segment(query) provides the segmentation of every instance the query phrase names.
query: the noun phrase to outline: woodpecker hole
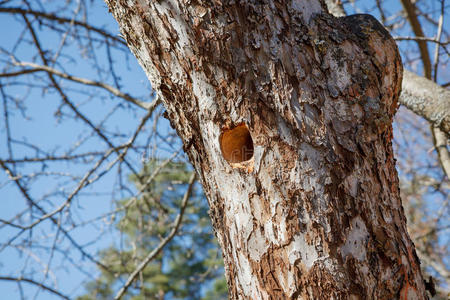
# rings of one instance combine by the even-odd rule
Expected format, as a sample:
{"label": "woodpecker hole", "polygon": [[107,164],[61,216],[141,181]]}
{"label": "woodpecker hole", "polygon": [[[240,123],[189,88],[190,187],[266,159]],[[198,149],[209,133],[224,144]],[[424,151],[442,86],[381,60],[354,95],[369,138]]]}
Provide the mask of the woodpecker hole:
{"label": "woodpecker hole", "polygon": [[250,160],[253,156],[254,150],[253,141],[250,134],[249,130],[245,124],[241,124],[231,129],[227,129],[223,131],[220,137],[220,145],[223,156],[228,163],[233,164],[244,162]]}

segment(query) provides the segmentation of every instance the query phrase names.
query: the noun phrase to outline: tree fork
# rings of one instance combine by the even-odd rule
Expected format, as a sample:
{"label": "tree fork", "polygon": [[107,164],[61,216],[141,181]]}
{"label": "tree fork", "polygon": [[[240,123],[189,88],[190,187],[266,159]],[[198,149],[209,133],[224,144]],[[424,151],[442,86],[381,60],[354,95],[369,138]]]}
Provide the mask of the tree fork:
{"label": "tree fork", "polygon": [[198,1],[176,0],[146,1],[106,0],[128,44],[164,103],[169,119],[186,146],[186,151],[198,174],[209,202],[214,229],[223,252],[230,297],[234,299],[427,299],[414,246],[407,233],[392,148],[392,120],[401,88],[402,65],[396,44],[384,28],[370,15],[361,15],[337,18],[328,14],[324,2],[319,0],[267,1]]}

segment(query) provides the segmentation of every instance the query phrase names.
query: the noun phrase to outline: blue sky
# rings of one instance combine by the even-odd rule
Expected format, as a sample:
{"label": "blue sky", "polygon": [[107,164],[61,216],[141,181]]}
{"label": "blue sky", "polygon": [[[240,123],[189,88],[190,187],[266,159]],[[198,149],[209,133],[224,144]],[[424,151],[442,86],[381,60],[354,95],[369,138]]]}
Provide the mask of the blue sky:
{"label": "blue sky", "polygon": [[[58,122],[54,115],[60,107],[61,103],[60,97],[52,90],[47,90],[44,95],[39,87],[26,92],[19,86],[10,88],[9,92],[20,97],[26,93],[30,93],[25,101],[26,108],[26,118],[17,111],[9,116],[12,135],[44,149],[53,149],[55,154],[62,154],[74,145],[74,137],[83,137],[88,140],[77,150],[104,148],[96,139],[90,138],[81,122],[65,118]],[[76,199],[73,204],[75,212],[83,216],[74,217],[75,221],[88,220],[110,211],[113,205],[110,192],[117,179],[114,169],[92,187],[85,189],[83,196]],[[143,71],[131,55],[127,56],[122,53],[115,53],[114,57],[118,60],[114,66],[116,73],[121,75],[120,85],[127,87],[126,92],[144,99],[150,100],[151,89]],[[65,182],[54,176],[48,176],[33,183],[30,193],[42,199],[43,205],[50,211],[51,206],[61,202],[64,198],[57,194],[48,195],[59,189],[66,194],[74,189],[73,182],[69,180]],[[114,109],[115,102],[119,100],[98,89],[97,97],[91,99],[76,91],[69,94],[79,103],[82,110],[89,118],[97,123],[110,111]],[[112,235],[101,231],[102,226],[109,230],[106,221],[101,220],[94,225],[81,227],[70,233],[81,245],[95,241],[94,245],[86,248],[93,254],[114,242]],[[66,266],[66,269],[57,269],[56,275],[59,289],[73,296],[82,293],[81,282],[87,276],[68,264],[61,264],[62,256],[56,254],[52,266]],[[0,218],[8,220],[18,212],[26,209],[27,203],[14,185],[10,183],[1,188]],[[42,249],[41,253],[34,253],[28,258],[20,257],[17,251],[7,248],[0,253],[0,275],[10,274],[19,275],[18,271],[26,264],[30,265],[33,258],[48,257],[48,250]],[[109,118],[104,127],[111,128],[120,127],[120,131],[124,133],[123,141],[128,140],[144,113],[140,110],[136,116],[132,110],[122,109]],[[0,34],[2,38],[1,47],[11,50],[22,30],[22,19],[4,14],[0,14]],[[118,34],[116,22],[108,12],[104,3],[98,1],[90,8],[89,20],[97,26],[107,28],[112,32]],[[80,59],[76,61],[63,57],[64,64],[56,67],[64,69],[72,75],[95,79],[97,75],[86,61]],[[40,30],[36,27],[43,49],[58,49],[60,42],[59,36],[49,34],[49,30]],[[66,173],[70,172],[82,176],[92,165],[80,166],[60,162],[51,164],[51,169]],[[0,281],[1,299],[19,299],[19,291],[16,283],[4,281]],[[36,52],[34,48],[21,45],[14,53],[17,58],[23,61],[31,61]],[[14,157],[29,157],[35,155],[29,148],[17,146],[14,150]],[[2,121],[0,151],[2,158],[7,156],[3,115],[2,108]],[[43,231],[55,234],[55,227],[48,222],[44,222],[34,234],[38,236]],[[0,229],[0,241],[5,242],[16,230],[6,227]],[[26,294],[35,295],[36,287],[23,282],[22,286]],[[84,260],[77,252],[73,250],[68,242],[61,247],[73,252],[73,260]],[[106,67],[106,52],[97,51],[99,65]],[[41,165],[26,167],[20,170],[25,173],[40,172]],[[64,87],[84,90],[82,86],[60,80],[60,84]],[[74,45],[66,49],[67,54],[78,56],[80,49]],[[58,299],[42,290],[37,299]],[[97,274],[97,269],[86,261],[90,273]],[[0,173],[0,182],[5,183],[7,179],[5,172]],[[43,272],[38,266],[41,262],[35,261],[35,273]],[[63,2],[48,3],[46,9],[52,10],[51,5],[58,5]],[[11,6],[20,5],[18,1],[7,4]],[[69,113],[69,109],[62,107],[62,113]],[[133,159],[137,161],[142,158],[136,154]],[[48,282],[51,286],[54,280],[49,276]],[[112,78],[104,78],[112,85]],[[25,81],[30,79],[24,76],[19,79]],[[0,62],[0,68],[4,69],[4,62]],[[162,130],[168,131],[167,123]],[[44,72],[37,76],[45,76]],[[81,101],[76,97],[85,98]],[[92,197],[86,194],[92,192]]]}

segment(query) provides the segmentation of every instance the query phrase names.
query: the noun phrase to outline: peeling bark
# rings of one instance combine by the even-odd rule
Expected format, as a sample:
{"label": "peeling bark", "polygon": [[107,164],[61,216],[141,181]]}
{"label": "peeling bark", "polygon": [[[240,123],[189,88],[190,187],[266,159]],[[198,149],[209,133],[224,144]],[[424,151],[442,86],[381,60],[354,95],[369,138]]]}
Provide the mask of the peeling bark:
{"label": "peeling bark", "polygon": [[186,152],[199,175],[209,202],[211,219],[223,252],[230,297],[234,299],[427,299],[414,246],[407,233],[406,222],[401,204],[392,148],[392,122],[401,88],[402,66],[396,45],[386,30],[370,15],[361,15],[337,18],[328,14],[324,2],[316,0],[267,1],[106,0],[128,43],[166,107],[169,120],[183,141]]}

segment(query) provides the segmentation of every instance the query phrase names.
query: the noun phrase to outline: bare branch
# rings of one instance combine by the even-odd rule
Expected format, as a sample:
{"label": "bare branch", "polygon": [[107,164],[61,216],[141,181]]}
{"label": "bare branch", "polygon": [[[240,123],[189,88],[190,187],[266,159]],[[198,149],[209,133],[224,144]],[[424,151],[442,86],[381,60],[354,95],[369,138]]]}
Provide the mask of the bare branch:
{"label": "bare branch", "polygon": [[0,13],[4,13],[24,15],[29,14],[27,15],[32,15],[36,17],[39,17],[54,21],[61,23],[66,23],[70,24],[73,20],[73,24],[82,27],[86,29],[97,33],[103,36],[126,46],[126,42],[122,39],[109,33],[105,30],[96,27],[86,23],[71,19],[67,18],[59,17],[55,14],[42,12],[29,9],[23,9],[19,7],[0,7]]}
{"label": "bare branch", "polygon": [[0,280],[11,281],[22,282],[26,282],[37,286],[49,292],[62,298],[62,299],[66,299],[69,300],[70,298],[56,290],[45,285],[40,282],[38,282],[34,280],[22,277],[14,277],[4,276],[0,276]]}
{"label": "bare branch", "polygon": [[[422,27],[418,19],[416,12],[416,7],[414,3],[409,0],[400,0],[407,14],[409,22],[414,33],[418,37],[425,37]],[[431,65],[431,61],[428,50],[427,43],[423,41],[418,40],[417,42],[421,56],[424,68],[424,74],[426,78],[431,79],[431,72],[432,68]]]}
{"label": "bare branch", "polygon": [[6,73],[2,73],[0,74],[0,78],[3,77],[16,77],[16,76],[28,74],[38,72],[43,70],[37,69],[23,69],[23,70],[12,72]]}
{"label": "bare branch", "polygon": [[[68,97],[60,86],[56,81],[52,73],[47,72],[49,78],[53,86],[57,90],[61,97],[64,103],[68,105],[73,112],[82,120],[112,149],[120,156],[120,152],[116,148],[99,128],[94,125],[85,115],[80,112],[74,104],[70,101]],[[44,65],[49,66],[48,61],[40,44],[39,40],[33,27],[28,19],[25,14],[22,15],[31,34],[35,45],[38,50],[40,57],[44,64]],[[128,167],[137,177],[139,179],[138,172],[134,168],[128,161],[124,159],[125,163]],[[153,107],[157,107],[155,103]]]}
{"label": "bare branch", "polygon": [[450,178],[450,157],[449,152],[447,148],[448,142],[448,136],[438,128],[436,127],[432,127],[434,142],[440,163],[447,178]]}
{"label": "bare branch", "polygon": [[[29,204],[37,208],[42,214],[46,215],[47,213],[43,208],[32,199],[27,190],[23,185],[15,174],[0,160],[0,164],[8,175],[12,181],[14,181],[23,195],[27,200]],[[67,231],[61,228],[61,230],[65,237],[67,237],[70,242],[74,245],[74,247],[78,249],[82,255],[106,271],[110,272],[109,268],[99,261],[97,260],[91,255],[84,250],[83,247],[78,244]],[[58,226],[58,221],[51,216],[50,219],[54,225]],[[19,234],[20,234],[24,231],[22,230]],[[6,243],[7,246],[10,243]]]}
{"label": "bare branch", "polygon": [[106,153],[104,152],[89,152],[85,153],[72,155],[50,156],[50,155],[43,157],[27,157],[15,159],[11,159],[1,160],[5,163],[10,163],[14,164],[23,163],[32,163],[37,162],[35,163],[50,161],[68,161],[80,159],[86,159],[86,157],[91,157],[91,158],[95,156],[103,155]]}
{"label": "bare branch", "polygon": [[444,18],[445,10],[444,0],[441,0],[441,12],[440,17],[438,22],[437,37],[436,39],[439,43],[436,45],[435,50],[434,65],[433,69],[434,73],[434,79],[433,77],[434,82],[437,82],[437,78],[439,61],[439,52],[441,44],[440,42],[442,34]]}
{"label": "bare branch", "polygon": [[[22,74],[26,74],[31,72],[44,71],[58,76],[68,80],[86,85],[94,86],[102,88],[106,90],[116,96],[147,110],[155,108],[157,103],[147,103],[129,95],[130,94],[123,93],[119,90],[103,82],[96,81],[84,78],[77,77],[57,70],[48,66],[35,64],[30,62],[21,62],[15,61],[14,64],[18,66],[31,67],[33,69],[24,69],[23,73],[15,72],[17,75]],[[4,76],[4,74],[0,74],[0,78]],[[5,75],[9,77],[11,73]],[[157,102],[158,98],[153,101]]]}
{"label": "bare branch", "polygon": [[147,256],[139,265],[128,278],[126,282],[122,288],[118,292],[114,298],[114,300],[121,299],[124,294],[140,272],[145,268],[147,264],[153,260],[159,253],[172,239],[176,234],[180,226],[187,203],[192,191],[193,186],[195,182],[196,177],[195,170],[189,181],[189,185],[187,190],[184,195],[182,202],[180,206],[180,211],[173,224],[173,228],[167,237],[165,237],[155,249],[147,255]]}
{"label": "bare branch", "polygon": [[423,37],[394,37],[395,40],[400,41],[406,40],[409,41],[426,41],[436,43],[443,46],[450,44],[450,42],[449,41],[445,42],[442,42],[435,38]]}

